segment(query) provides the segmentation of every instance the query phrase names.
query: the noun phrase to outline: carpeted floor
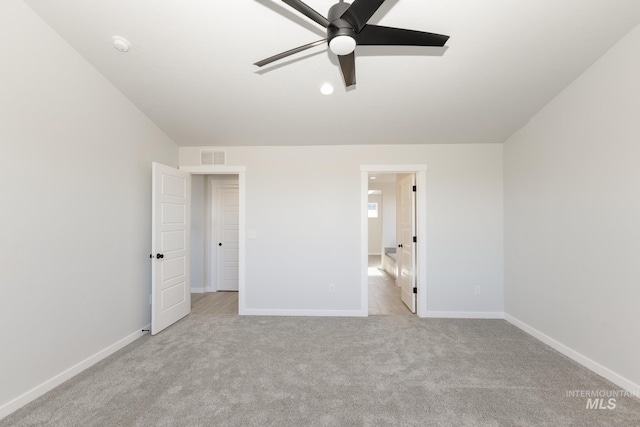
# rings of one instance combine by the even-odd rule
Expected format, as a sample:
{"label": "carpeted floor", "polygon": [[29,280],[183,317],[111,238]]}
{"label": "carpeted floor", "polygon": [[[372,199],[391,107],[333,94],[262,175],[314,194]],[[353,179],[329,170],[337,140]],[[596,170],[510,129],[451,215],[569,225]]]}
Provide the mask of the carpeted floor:
{"label": "carpeted floor", "polygon": [[409,316],[385,316],[365,318],[308,318],[215,316],[193,314],[155,337],[144,337],[1,421],[0,426],[417,426],[640,426],[640,400],[628,397],[617,398],[613,409],[587,409],[587,398],[566,395],[572,390],[599,391],[620,389],[568,359],[504,321],[425,319]]}

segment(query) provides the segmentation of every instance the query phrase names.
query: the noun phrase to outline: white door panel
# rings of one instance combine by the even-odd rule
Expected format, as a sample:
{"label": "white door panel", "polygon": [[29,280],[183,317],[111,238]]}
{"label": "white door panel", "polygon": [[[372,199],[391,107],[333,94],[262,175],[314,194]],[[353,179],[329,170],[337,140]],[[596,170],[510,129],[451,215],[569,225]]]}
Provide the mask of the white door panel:
{"label": "white door panel", "polygon": [[179,231],[167,231],[161,234],[161,244],[160,251],[166,256],[168,253],[176,251],[183,251],[186,247],[186,230],[181,230]]}
{"label": "white door panel", "polygon": [[226,248],[223,253],[223,260],[225,263],[228,262],[235,262],[235,263],[239,262],[239,253],[237,250],[233,249]]}
{"label": "white door panel", "polygon": [[161,263],[162,277],[162,281],[166,282],[170,280],[185,276],[186,273],[185,268],[185,257],[179,257],[173,259],[167,260]]}
{"label": "white door panel", "polygon": [[162,213],[162,223],[167,224],[180,224],[184,223],[186,215],[185,206],[180,204],[174,204],[166,203],[161,205]]}
{"label": "white door panel", "polygon": [[153,162],[152,215],[152,309],[151,334],[154,335],[188,314],[191,308],[190,293],[190,273],[187,267],[189,263],[190,214],[191,180],[190,174]]}
{"label": "white door panel", "polygon": [[[160,176],[161,184],[161,190],[160,194],[164,196],[171,196],[179,198],[183,198],[186,196],[187,186],[186,179],[179,176],[175,176],[164,173]],[[169,168],[175,170],[177,169]]]}
{"label": "white door panel", "polygon": [[239,216],[237,211],[233,212],[225,212],[224,215],[223,221],[225,225],[233,225],[237,226],[239,223]]}
{"label": "white door panel", "polygon": [[185,285],[184,281],[179,283],[171,286],[162,290],[162,294],[161,298],[162,304],[162,312],[165,312],[185,302],[186,297],[185,293]]}
{"label": "white door panel", "polygon": [[224,279],[227,280],[237,280],[238,278],[238,269],[234,267],[225,267],[224,270]]}
{"label": "white door panel", "polygon": [[416,295],[413,290],[416,286],[415,263],[415,245],[412,239],[416,236],[415,221],[415,193],[413,189],[415,185],[415,175],[412,174],[399,181],[400,207],[400,236],[399,248],[401,263],[399,274],[399,278],[401,289],[401,299],[414,314],[416,311]]}
{"label": "white door panel", "polygon": [[236,192],[224,192],[224,204],[229,207],[234,206],[239,206],[239,194],[236,190]]}
{"label": "white door panel", "polygon": [[238,234],[237,229],[225,229],[223,232],[223,242],[229,244],[236,244],[239,242],[239,238]]}
{"label": "white door panel", "polygon": [[239,193],[237,185],[219,187],[217,200],[219,204],[218,206],[217,225],[218,232],[217,271],[217,290],[226,291],[238,291],[239,265]]}

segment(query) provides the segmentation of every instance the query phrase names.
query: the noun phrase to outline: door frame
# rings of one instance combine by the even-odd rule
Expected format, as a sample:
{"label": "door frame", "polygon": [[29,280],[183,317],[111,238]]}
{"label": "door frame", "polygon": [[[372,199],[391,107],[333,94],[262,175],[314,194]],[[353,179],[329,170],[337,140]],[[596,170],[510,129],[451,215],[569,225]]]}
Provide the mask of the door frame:
{"label": "door frame", "polygon": [[246,274],[246,210],[246,166],[208,165],[200,166],[179,166],[180,170],[191,173],[193,175],[220,175],[225,174],[238,176],[239,204],[239,249],[238,308],[239,315],[245,315],[247,310],[246,307],[245,282]]}
{"label": "door frame", "polygon": [[427,219],[426,182],[427,165],[361,165],[361,209],[360,213],[361,221],[361,311],[363,316],[368,316],[368,213],[368,197],[369,175],[377,173],[391,173],[402,174],[413,173],[416,177],[416,234],[417,238],[416,247],[416,261],[417,313],[418,317],[427,317],[427,303],[428,297],[426,248],[427,250]]}

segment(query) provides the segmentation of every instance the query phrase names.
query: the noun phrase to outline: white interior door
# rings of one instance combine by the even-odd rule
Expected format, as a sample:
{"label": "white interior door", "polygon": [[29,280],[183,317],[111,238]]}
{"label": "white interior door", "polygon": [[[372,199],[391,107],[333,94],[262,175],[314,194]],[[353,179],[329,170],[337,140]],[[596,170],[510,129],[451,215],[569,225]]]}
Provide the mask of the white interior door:
{"label": "white interior door", "polygon": [[189,261],[190,241],[191,174],[154,162],[152,168],[152,278],[152,304],[151,335],[156,334],[190,313],[191,305]]}
{"label": "white interior door", "polygon": [[218,210],[217,221],[218,225],[217,260],[217,290],[222,291],[238,291],[239,267],[239,192],[237,186],[226,186],[218,188]]}
{"label": "white interior door", "polygon": [[401,299],[414,314],[416,311],[416,294],[413,292],[416,286],[415,263],[416,253],[414,241],[415,234],[415,174],[410,174],[399,181],[400,209],[399,227],[400,231],[399,236],[398,250],[401,263],[399,270],[399,278],[401,289]]}

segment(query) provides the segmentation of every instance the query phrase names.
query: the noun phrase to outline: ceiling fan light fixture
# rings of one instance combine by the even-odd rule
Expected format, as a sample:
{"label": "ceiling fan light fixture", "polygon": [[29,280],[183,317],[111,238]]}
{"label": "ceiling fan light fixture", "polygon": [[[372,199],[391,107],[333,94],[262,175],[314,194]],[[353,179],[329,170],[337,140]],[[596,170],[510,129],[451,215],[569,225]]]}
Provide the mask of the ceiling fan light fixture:
{"label": "ceiling fan light fixture", "polygon": [[355,49],[356,45],[356,41],[353,37],[346,35],[340,35],[333,38],[329,43],[329,47],[332,52],[337,55],[348,55],[352,53]]}

